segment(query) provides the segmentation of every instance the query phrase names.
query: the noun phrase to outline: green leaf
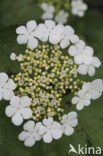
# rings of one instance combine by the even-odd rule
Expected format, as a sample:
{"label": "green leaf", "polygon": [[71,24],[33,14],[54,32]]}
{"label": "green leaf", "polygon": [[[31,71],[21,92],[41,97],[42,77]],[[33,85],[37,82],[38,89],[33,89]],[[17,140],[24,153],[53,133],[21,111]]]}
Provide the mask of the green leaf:
{"label": "green leaf", "polygon": [[6,27],[9,26],[14,25],[18,25],[25,24],[27,21],[32,20],[36,20],[40,19],[40,17],[42,12],[40,8],[37,3],[36,4],[34,0],[7,0],[6,2],[3,0],[1,0],[0,4],[1,16],[0,23],[1,25]]}

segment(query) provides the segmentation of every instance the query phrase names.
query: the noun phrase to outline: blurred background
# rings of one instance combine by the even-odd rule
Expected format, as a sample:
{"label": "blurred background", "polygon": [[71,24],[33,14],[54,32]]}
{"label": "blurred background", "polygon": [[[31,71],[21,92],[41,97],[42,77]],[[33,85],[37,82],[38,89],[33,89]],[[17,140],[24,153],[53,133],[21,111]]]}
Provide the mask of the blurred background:
{"label": "blurred background", "polygon": [[[60,140],[54,141],[50,144],[46,144],[41,141],[36,143],[32,148],[28,148],[23,145],[23,142],[21,142],[17,139],[18,135],[22,130],[22,126],[20,127],[16,127],[11,123],[10,119],[5,116],[5,112],[6,102],[0,102],[0,156],[58,156],[68,156],[69,144],[72,144],[76,149],[78,144],[82,146],[86,145],[95,147],[99,146],[103,149],[103,97],[95,101],[92,101],[92,104],[88,107],[79,112],[78,111],[79,119],[79,124],[77,128],[76,127],[75,132],[71,137],[63,136]],[[0,72],[5,72],[10,75],[19,71],[18,64],[12,62],[9,58],[11,52],[20,53],[24,53],[25,46],[21,46],[17,45],[16,40],[16,35],[15,30],[17,26],[25,24],[29,20],[33,19],[39,22],[42,12],[36,3],[36,0],[0,0]],[[95,55],[101,59],[102,65],[96,72],[96,75],[92,78],[87,76],[81,77],[84,80],[90,81],[99,78],[103,79],[103,0],[84,0],[88,5],[88,10],[83,18],[73,17],[69,19],[68,23],[74,28],[76,32],[80,37],[81,39],[85,40],[87,44],[93,47],[95,52]],[[68,95],[63,99],[66,104],[66,109],[71,110],[67,104],[69,98]],[[74,156],[72,152],[69,156]],[[102,155],[103,156],[103,152]]]}

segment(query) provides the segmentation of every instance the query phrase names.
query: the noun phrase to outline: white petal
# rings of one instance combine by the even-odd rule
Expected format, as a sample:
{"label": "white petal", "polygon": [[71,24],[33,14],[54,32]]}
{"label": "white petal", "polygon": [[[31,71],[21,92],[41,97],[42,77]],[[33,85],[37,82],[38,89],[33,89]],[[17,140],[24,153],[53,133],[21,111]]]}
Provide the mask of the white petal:
{"label": "white petal", "polygon": [[35,139],[31,136],[32,137],[29,137],[25,140],[24,145],[28,147],[32,147],[35,143]]}
{"label": "white petal", "polygon": [[64,26],[59,24],[56,26],[55,27],[51,33],[50,32],[49,39],[50,43],[55,44],[59,43],[62,39],[63,38]]}
{"label": "white petal", "polygon": [[85,46],[85,42],[81,40],[80,40],[76,43],[76,47],[80,50],[78,51],[83,51],[83,50]]}
{"label": "white petal", "polygon": [[48,20],[53,18],[53,14],[48,12],[46,12],[40,17],[44,20],[47,20],[48,18]]}
{"label": "white petal", "polygon": [[77,110],[82,110],[84,107],[83,103],[78,103],[76,106]]}
{"label": "white petal", "polygon": [[60,44],[61,48],[63,49],[69,46],[70,42],[69,40],[65,39],[61,41]]}
{"label": "white petal", "polygon": [[98,59],[100,58],[94,57],[93,56],[93,60],[92,65],[97,68],[99,68],[101,64],[100,60]]}
{"label": "white petal", "polygon": [[27,22],[26,27],[27,25],[27,30],[30,32],[32,32],[36,29],[37,25],[37,24],[34,20],[30,20],[32,21]]}
{"label": "white petal", "polygon": [[46,127],[42,125],[41,127],[40,125],[39,132],[42,136],[47,130],[47,128]]}
{"label": "white petal", "polygon": [[27,33],[27,30],[25,26],[21,26],[16,29],[16,33],[19,34],[23,35]]}
{"label": "white petal", "polygon": [[38,40],[36,38],[32,37],[30,37],[27,44],[28,48],[32,49],[31,50],[35,49],[38,45]]}
{"label": "white petal", "polygon": [[14,106],[18,106],[20,103],[20,97],[16,96],[13,96],[10,100],[10,104]]}
{"label": "white petal", "polygon": [[74,35],[72,35],[69,37],[71,42],[73,43],[77,43],[79,41],[79,37],[78,36],[73,34]]}
{"label": "white petal", "polygon": [[55,26],[55,22],[51,20],[47,20],[46,19],[45,24],[49,31],[50,30],[51,31]]}
{"label": "white petal", "polygon": [[24,141],[27,137],[28,139],[29,133],[24,131],[22,132],[18,135],[18,139],[21,141]]}
{"label": "white petal", "polygon": [[8,89],[4,89],[3,92],[3,98],[6,100],[10,100],[14,95],[13,91],[12,91]]}
{"label": "white petal", "polygon": [[2,72],[1,74],[0,72],[0,82],[6,82],[8,79],[8,75],[7,74]]}
{"label": "white petal", "polygon": [[45,143],[49,143],[52,142],[52,137],[50,133],[49,132],[47,133],[43,136],[43,140]]}
{"label": "white petal", "polygon": [[16,110],[15,108],[10,105],[8,106],[7,106],[5,110],[5,114],[9,117],[11,117],[15,114]]}
{"label": "white petal", "polygon": [[7,83],[7,88],[11,90],[15,90],[16,89],[16,85],[14,81],[11,79],[9,79]]}
{"label": "white petal", "polygon": [[48,127],[51,127],[51,125],[53,122],[53,118],[51,117],[47,118],[49,119],[44,119],[43,122],[44,125]]}
{"label": "white petal", "polygon": [[46,42],[48,40],[48,36],[49,34],[48,30],[44,24],[39,24],[35,32],[34,31],[34,36],[40,39],[41,41]]}
{"label": "white petal", "polygon": [[69,124],[73,127],[77,126],[78,122],[78,119],[75,119],[69,122]]}
{"label": "white petal", "polygon": [[95,68],[92,66],[90,66],[88,70],[89,77],[90,75],[91,77],[95,75]]}
{"label": "white petal", "polygon": [[47,11],[48,7],[48,4],[47,3],[43,3],[42,2],[41,7],[44,11]]}
{"label": "white petal", "polygon": [[52,125],[52,128],[55,130],[57,130],[61,128],[61,127],[60,123],[59,123],[55,121],[54,121]]}
{"label": "white petal", "polygon": [[83,55],[81,54],[74,56],[74,60],[77,65],[79,65],[83,63]]}
{"label": "white petal", "polygon": [[52,131],[52,135],[54,139],[60,139],[62,136],[62,132],[59,128],[58,130],[54,130]]}
{"label": "white petal", "polygon": [[69,113],[68,112],[68,116],[69,120],[73,120],[73,119],[77,118],[77,113],[73,111]]}
{"label": "white petal", "polygon": [[72,127],[68,125],[66,128],[64,134],[65,132],[65,135],[69,136],[73,134],[74,132],[74,128],[72,128]]}
{"label": "white petal", "polygon": [[77,104],[79,101],[79,97],[73,97],[72,100],[72,104]]}
{"label": "white petal", "polygon": [[94,51],[92,47],[88,46],[86,46],[84,50],[84,54],[91,56],[93,56]]}
{"label": "white petal", "polygon": [[28,118],[32,117],[32,112],[31,108],[24,108],[21,113],[22,113],[23,118],[26,119],[30,119]]}
{"label": "white petal", "polygon": [[22,115],[21,117],[20,113],[16,113],[12,118],[12,123],[13,121],[14,125],[19,126],[22,124],[23,120]]}
{"label": "white petal", "polygon": [[84,55],[83,58],[83,63],[87,65],[91,64],[93,60],[93,57],[92,57],[88,55]]}
{"label": "white petal", "polygon": [[28,37],[25,35],[21,35],[17,36],[17,43],[20,44],[26,44],[27,42]]}
{"label": "white petal", "polygon": [[35,122],[31,120],[30,120],[26,122],[23,127],[24,129],[25,130],[29,132],[33,132],[35,124]]}
{"label": "white petal", "polygon": [[30,106],[31,102],[30,98],[28,96],[25,96],[21,97],[21,106],[23,107]]}
{"label": "white petal", "polygon": [[70,47],[68,51],[68,52],[71,56],[75,56],[78,52],[78,49],[74,46],[73,45],[71,46]]}
{"label": "white petal", "polygon": [[88,69],[86,65],[79,65],[78,70],[79,73],[83,75],[86,75],[88,71]]}
{"label": "white petal", "polygon": [[35,141],[40,141],[42,137],[41,136],[38,132],[34,132],[33,136],[35,139]]}
{"label": "white petal", "polygon": [[48,12],[53,13],[54,13],[55,9],[54,7],[50,5],[48,9]]}

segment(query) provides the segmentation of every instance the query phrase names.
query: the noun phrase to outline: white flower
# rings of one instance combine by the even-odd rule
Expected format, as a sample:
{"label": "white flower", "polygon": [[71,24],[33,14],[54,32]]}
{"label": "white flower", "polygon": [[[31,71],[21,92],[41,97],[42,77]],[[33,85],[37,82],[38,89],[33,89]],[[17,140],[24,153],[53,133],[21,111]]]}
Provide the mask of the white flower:
{"label": "white flower", "polygon": [[74,34],[74,29],[70,26],[65,26],[64,28],[64,32],[62,34],[62,38],[60,44],[61,48],[63,48],[63,49],[69,46],[71,41],[72,44],[73,43],[77,43],[79,41],[79,37],[78,36]]}
{"label": "white flower", "polygon": [[96,57],[93,56],[93,54],[94,52],[92,47],[88,46],[86,46],[84,42],[81,40],[79,42],[74,45],[70,46],[69,51],[68,49],[68,53],[72,56],[74,56],[74,61],[78,66],[79,64],[78,71],[79,73],[85,75],[86,75],[88,72],[89,76],[93,76],[95,73],[95,68],[98,68],[101,64],[100,60]]}
{"label": "white flower", "polygon": [[76,127],[78,123],[77,114],[76,112],[71,112],[66,115],[63,115],[61,123],[62,123],[62,129],[64,134],[68,136],[72,135],[74,132],[74,127]]}
{"label": "white flower", "polygon": [[39,24],[35,32],[35,36],[41,40],[41,41],[46,42],[48,39],[50,34],[55,27],[55,22],[51,20],[46,20],[44,24]]}
{"label": "white flower", "polygon": [[34,145],[35,143],[35,141],[39,141],[41,138],[41,136],[38,131],[39,131],[39,129],[42,124],[43,123],[38,122],[36,125],[35,122],[31,120],[29,120],[29,121],[25,123],[23,127],[24,129],[24,131],[20,133],[18,137],[20,141],[24,141],[24,145],[28,147],[30,147]]}
{"label": "white flower", "polygon": [[71,4],[72,10],[72,14],[75,15],[79,16],[80,17],[84,16],[84,14],[87,9],[88,8],[86,3],[83,2],[83,0],[72,0]]}
{"label": "white flower", "polygon": [[85,91],[87,90],[82,90],[84,89],[81,90],[78,92],[78,96],[73,97],[72,100],[72,104],[76,104],[76,108],[79,110],[81,110],[85,107],[83,106],[89,106],[91,103],[90,98],[91,100],[91,95],[90,94]]}
{"label": "white flower", "polygon": [[0,100],[5,99],[6,100],[10,100],[12,96],[14,96],[13,90],[15,90],[16,86],[16,85],[12,79],[9,79],[7,74],[5,73],[0,73]]}
{"label": "white flower", "polygon": [[29,119],[32,115],[32,111],[30,107],[31,100],[26,96],[22,97],[21,98],[17,96],[13,96],[10,101],[10,105],[6,107],[6,108],[5,112],[8,117],[12,117],[12,122],[17,126],[21,125],[23,121],[23,119]]}
{"label": "white flower", "polygon": [[43,19],[41,20],[52,19],[53,18],[55,9],[52,5],[48,5],[47,3],[43,3],[42,2],[41,7],[44,12],[41,17]]}
{"label": "white flower", "polygon": [[62,134],[61,127],[60,123],[59,123],[55,121],[54,122],[52,117],[47,118],[49,119],[44,119],[43,121],[43,125],[40,127],[39,132],[42,136],[43,134],[43,139],[45,143],[49,143],[52,142],[53,138],[56,139],[57,139],[61,138]]}
{"label": "white flower", "polygon": [[93,76],[95,73],[95,68],[99,68],[101,64],[100,60],[96,57],[94,57],[90,60],[92,60],[90,64],[86,65],[87,64],[83,64],[78,67],[78,72],[83,75],[87,74],[88,72],[89,76]]}
{"label": "white flower", "polygon": [[68,13],[63,10],[59,11],[57,15],[55,17],[55,22],[61,24],[65,24],[66,23],[69,16],[69,13]]}
{"label": "white flower", "polygon": [[34,33],[37,27],[37,25],[35,21],[31,20],[32,21],[27,22],[26,27],[25,26],[21,26],[16,29],[16,33],[20,35],[17,37],[17,42],[20,44],[26,44],[27,43],[28,48],[30,48],[32,50],[38,46],[38,41],[35,37]]}
{"label": "white flower", "polygon": [[11,60],[15,61],[16,59],[16,54],[15,53],[11,53],[10,58]]}
{"label": "white flower", "polygon": [[85,91],[91,95],[91,99],[96,100],[97,99],[102,95],[103,91],[103,80],[99,79],[97,79],[91,82],[92,83],[89,82],[84,84],[82,88],[85,90],[87,90]]}

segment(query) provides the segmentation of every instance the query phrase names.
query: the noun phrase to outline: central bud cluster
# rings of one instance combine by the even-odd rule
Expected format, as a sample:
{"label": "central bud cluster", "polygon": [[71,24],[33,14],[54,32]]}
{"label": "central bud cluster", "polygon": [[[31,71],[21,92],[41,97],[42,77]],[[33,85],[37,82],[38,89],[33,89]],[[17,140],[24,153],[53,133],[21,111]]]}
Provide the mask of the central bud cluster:
{"label": "central bud cluster", "polygon": [[77,78],[77,66],[74,62],[69,56],[65,56],[65,51],[63,54],[62,52],[59,45],[40,44],[37,48],[32,51],[27,49],[20,62],[21,72],[16,75],[16,76],[12,75],[12,77],[16,83],[17,87],[15,91],[16,95],[21,96],[27,96],[31,98],[31,108],[33,113],[32,117],[35,121],[39,121],[41,119],[50,117],[54,116],[58,116],[58,119],[61,120],[61,115],[63,111],[62,98],[63,94],[67,92],[73,92],[75,96],[79,90],[82,82]]}

